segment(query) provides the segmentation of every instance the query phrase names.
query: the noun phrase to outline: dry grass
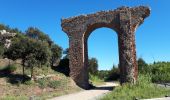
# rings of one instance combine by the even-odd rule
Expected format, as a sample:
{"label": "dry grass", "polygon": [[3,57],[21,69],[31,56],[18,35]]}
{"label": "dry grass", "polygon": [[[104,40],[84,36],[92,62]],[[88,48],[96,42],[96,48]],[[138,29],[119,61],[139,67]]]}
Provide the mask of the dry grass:
{"label": "dry grass", "polygon": [[[10,77],[0,74],[0,100],[28,100],[30,97],[33,98],[40,100],[45,100],[45,99],[54,97],[66,94],[72,93],[78,91],[82,90],[81,89],[75,85],[75,83],[68,77],[60,73],[56,72],[49,67],[45,67],[41,68],[35,68],[35,75],[39,76],[43,76],[44,79],[47,78],[49,79],[46,79],[46,83],[52,82],[52,84],[49,86],[49,85],[48,85],[43,88],[40,87],[40,83],[37,81],[27,81],[24,83],[19,82],[14,84],[14,83],[9,82],[9,79]],[[17,65],[17,70],[12,74],[17,75],[19,74],[22,75],[22,66],[18,64]],[[30,75],[30,70],[28,69],[26,69],[26,74],[29,75]],[[61,84],[56,84],[55,81],[57,81]],[[8,63],[6,62],[4,62],[4,65]],[[54,85],[55,86],[51,86],[52,85]],[[3,68],[2,66],[1,68]],[[54,87],[56,88],[53,88]]]}

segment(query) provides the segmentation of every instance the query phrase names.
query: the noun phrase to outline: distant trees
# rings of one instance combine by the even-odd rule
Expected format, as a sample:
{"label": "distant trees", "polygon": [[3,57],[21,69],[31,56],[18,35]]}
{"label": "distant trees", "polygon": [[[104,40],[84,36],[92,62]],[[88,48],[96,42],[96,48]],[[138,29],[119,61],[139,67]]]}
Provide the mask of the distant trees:
{"label": "distant trees", "polygon": [[140,58],[137,60],[138,64],[138,69],[140,73],[144,73],[148,72],[149,69],[147,63],[142,59],[144,58]]}
{"label": "distant trees", "polygon": [[116,80],[120,79],[120,71],[118,67],[114,66],[112,68],[108,73],[106,80]]}
{"label": "distant trees", "polygon": [[88,70],[90,74],[97,75],[98,71],[98,62],[96,58],[92,58],[88,60]]}

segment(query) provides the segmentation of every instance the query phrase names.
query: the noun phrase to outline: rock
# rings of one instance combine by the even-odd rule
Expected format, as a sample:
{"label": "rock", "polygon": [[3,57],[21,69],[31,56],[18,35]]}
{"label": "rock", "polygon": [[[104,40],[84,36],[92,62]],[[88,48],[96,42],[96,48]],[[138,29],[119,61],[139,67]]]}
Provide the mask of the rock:
{"label": "rock", "polygon": [[10,39],[16,36],[16,33],[5,32],[7,31],[5,30],[0,30],[0,42],[3,43],[5,48],[9,48],[11,44],[11,40]]}

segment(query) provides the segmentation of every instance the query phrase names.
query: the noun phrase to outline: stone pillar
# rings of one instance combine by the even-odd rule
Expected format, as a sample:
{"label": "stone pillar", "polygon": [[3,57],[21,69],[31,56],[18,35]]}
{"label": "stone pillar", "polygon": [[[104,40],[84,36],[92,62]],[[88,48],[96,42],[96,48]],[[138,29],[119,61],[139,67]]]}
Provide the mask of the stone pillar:
{"label": "stone pillar", "polygon": [[124,10],[120,12],[120,28],[118,36],[119,48],[119,59],[120,63],[119,68],[120,68],[121,78],[120,80],[121,84],[127,82],[134,84],[136,83],[137,77],[137,69],[136,54],[135,37],[134,29],[131,24],[131,11],[125,10]]}
{"label": "stone pillar", "polygon": [[88,89],[89,87],[88,75],[87,66],[87,61],[85,61],[85,57],[84,54],[85,50],[84,47],[85,49],[84,41],[84,37],[80,37],[74,36],[75,37],[70,37],[69,40],[69,56],[70,62],[69,60],[70,74],[71,78],[73,79],[78,86],[84,89]]}

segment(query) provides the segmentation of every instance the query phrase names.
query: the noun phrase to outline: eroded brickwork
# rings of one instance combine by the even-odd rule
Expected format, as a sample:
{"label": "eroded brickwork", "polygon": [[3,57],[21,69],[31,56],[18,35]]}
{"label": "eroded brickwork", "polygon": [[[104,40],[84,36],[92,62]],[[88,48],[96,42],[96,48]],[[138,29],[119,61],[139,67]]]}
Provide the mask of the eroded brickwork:
{"label": "eroded brickwork", "polygon": [[66,32],[69,38],[69,57],[70,75],[76,83],[79,86],[85,89],[89,89],[88,73],[87,68],[88,70],[88,49],[87,42],[88,38],[92,31],[93,31],[98,28],[105,27],[111,28],[112,29],[117,32],[118,37],[119,49],[119,66],[121,74],[121,77],[120,82],[122,83],[129,82],[135,85],[138,73],[138,69],[136,59],[136,54],[135,35],[135,31],[138,26],[143,23],[144,19],[149,16],[151,10],[147,7],[141,6],[138,7],[131,8],[127,7],[121,7],[115,10],[103,11],[98,12],[93,14],[83,15],[82,15],[75,17],[64,19],[62,19],[62,28],[64,32]]}

